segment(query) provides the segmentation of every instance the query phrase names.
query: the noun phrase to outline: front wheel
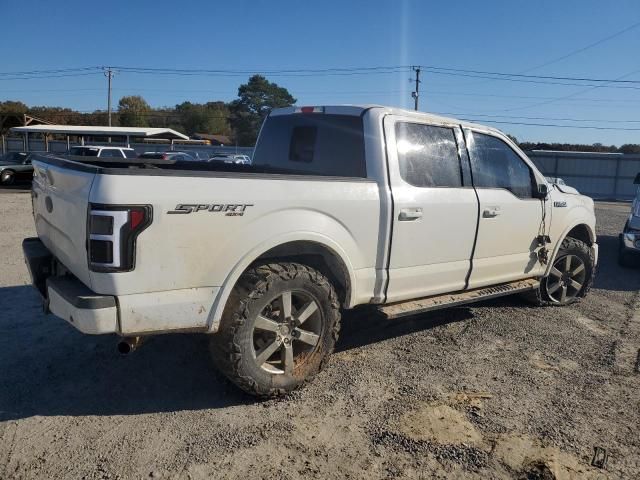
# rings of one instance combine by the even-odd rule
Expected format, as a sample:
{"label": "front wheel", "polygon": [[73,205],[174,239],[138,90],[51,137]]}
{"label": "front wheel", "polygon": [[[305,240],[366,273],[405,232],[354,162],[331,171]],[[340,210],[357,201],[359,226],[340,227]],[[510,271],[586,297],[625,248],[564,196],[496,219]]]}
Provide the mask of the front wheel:
{"label": "front wheel", "polygon": [[5,170],[1,172],[0,173],[0,184],[7,185],[11,185],[14,183],[15,179],[15,175],[13,171],[9,170]]}
{"label": "front wheel", "polygon": [[315,376],[324,366],[337,340],[340,323],[339,304],[335,290],[325,276],[308,266],[296,263],[276,263],[261,265],[250,269],[241,276],[227,303],[219,330],[211,339],[211,352],[214,362],[223,374],[244,391],[260,397],[271,397],[288,393],[298,388]]}
{"label": "front wheel", "polygon": [[564,239],[552,266],[548,276],[542,279],[537,294],[538,303],[542,305],[568,305],[577,301],[588,293],[592,285],[594,273],[594,259],[589,245],[578,239],[568,237]]}

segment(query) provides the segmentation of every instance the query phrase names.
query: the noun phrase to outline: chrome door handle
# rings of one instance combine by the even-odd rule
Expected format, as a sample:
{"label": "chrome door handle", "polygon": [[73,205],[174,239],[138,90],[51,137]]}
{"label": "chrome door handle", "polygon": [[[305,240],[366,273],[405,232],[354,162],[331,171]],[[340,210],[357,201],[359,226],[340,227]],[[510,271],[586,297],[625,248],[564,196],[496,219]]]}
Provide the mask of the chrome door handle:
{"label": "chrome door handle", "polygon": [[488,208],[490,209],[485,209],[483,212],[483,218],[492,218],[497,217],[500,213],[499,208]]}
{"label": "chrome door handle", "polygon": [[419,220],[422,216],[422,208],[405,208],[400,210],[398,218],[399,221],[412,221]]}

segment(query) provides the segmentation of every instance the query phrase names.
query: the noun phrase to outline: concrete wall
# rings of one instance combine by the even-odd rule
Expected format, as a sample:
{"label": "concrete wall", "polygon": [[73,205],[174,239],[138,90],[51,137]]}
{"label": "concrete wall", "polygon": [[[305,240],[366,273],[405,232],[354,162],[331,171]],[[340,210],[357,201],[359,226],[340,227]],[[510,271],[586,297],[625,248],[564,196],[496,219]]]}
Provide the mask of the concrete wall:
{"label": "concrete wall", "polygon": [[559,152],[533,151],[526,154],[546,176],[562,178],[569,185],[583,193],[597,199],[627,200],[635,197],[636,187],[633,183],[636,174],[640,172],[640,155],[609,154],[582,152]]}

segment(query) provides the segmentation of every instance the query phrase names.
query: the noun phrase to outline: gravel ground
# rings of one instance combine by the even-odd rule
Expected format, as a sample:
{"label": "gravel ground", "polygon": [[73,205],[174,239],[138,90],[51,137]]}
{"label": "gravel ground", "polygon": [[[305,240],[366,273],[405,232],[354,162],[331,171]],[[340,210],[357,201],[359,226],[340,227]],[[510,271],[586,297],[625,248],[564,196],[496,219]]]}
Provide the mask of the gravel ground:
{"label": "gravel ground", "polygon": [[[75,478],[98,479],[159,478],[291,479],[296,478],[640,478],[640,374],[634,371],[640,346],[639,271],[616,266],[616,238],[624,223],[629,204],[597,204],[601,266],[593,291],[580,304],[567,308],[532,308],[516,297],[395,321],[384,321],[367,311],[346,314],[338,350],[327,368],[308,387],[285,399],[258,402],[234,389],[209,364],[206,336],[170,335],[152,338],[136,353],[123,359],[115,354],[116,336],[85,337],[61,320],[42,314],[37,294],[31,289],[21,255],[20,240],[34,234],[28,194],[11,192],[0,198],[0,478]],[[596,446],[607,450],[609,457],[605,470],[589,466]]]}

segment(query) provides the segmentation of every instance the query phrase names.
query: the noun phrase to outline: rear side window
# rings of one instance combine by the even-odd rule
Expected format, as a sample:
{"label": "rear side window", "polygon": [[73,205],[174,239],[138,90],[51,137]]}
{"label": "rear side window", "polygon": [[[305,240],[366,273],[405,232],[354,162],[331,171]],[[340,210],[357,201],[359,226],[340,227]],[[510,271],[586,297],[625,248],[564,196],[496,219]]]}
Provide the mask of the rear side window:
{"label": "rear side window", "polygon": [[305,174],[329,176],[366,177],[366,167],[364,151],[364,140],[362,119],[356,116],[325,114],[295,114],[269,117],[263,126],[253,159],[252,164],[285,169],[295,174]]}
{"label": "rear side window", "polygon": [[137,158],[137,155],[135,151],[134,150],[130,150],[126,149],[122,151],[124,152],[126,158],[132,159],[133,158]]}
{"label": "rear side window", "polygon": [[70,155],[82,156],[97,157],[99,152],[99,149],[95,148],[85,147],[72,147],[70,150]]}
{"label": "rear side window", "polygon": [[450,128],[411,123],[401,122],[396,124],[396,143],[400,173],[403,180],[416,187],[462,187],[462,181],[460,163],[454,132]]}
{"label": "rear side window", "polygon": [[124,158],[124,156],[120,150],[118,149],[104,149],[100,152],[99,157],[104,158]]}
{"label": "rear side window", "polygon": [[501,139],[488,135],[471,131],[472,141],[469,149],[474,183],[476,187],[485,188],[504,188],[521,198],[532,198],[532,190],[533,179],[532,172],[526,163]]}

